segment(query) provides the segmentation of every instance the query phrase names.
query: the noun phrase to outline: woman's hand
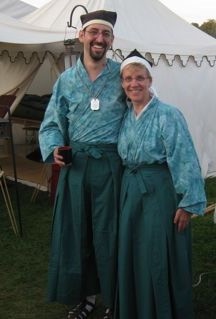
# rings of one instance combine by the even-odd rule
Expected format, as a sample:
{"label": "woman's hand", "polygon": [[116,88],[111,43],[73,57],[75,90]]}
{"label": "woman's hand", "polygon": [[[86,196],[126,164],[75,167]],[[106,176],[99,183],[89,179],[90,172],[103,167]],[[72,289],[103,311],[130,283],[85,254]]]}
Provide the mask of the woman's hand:
{"label": "woman's hand", "polygon": [[182,208],[179,208],[176,212],[174,220],[174,225],[175,223],[179,232],[183,231],[188,225],[190,221],[191,213],[190,213],[186,211]]}

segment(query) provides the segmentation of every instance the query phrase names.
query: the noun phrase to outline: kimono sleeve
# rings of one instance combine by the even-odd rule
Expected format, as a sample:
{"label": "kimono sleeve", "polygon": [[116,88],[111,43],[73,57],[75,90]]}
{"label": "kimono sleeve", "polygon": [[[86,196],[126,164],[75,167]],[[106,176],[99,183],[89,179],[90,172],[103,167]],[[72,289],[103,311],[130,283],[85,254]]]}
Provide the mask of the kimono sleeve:
{"label": "kimono sleeve", "polygon": [[165,147],[168,166],[170,170],[176,192],[180,197],[179,207],[180,207],[191,213],[203,215],[206,204],[206,198],[204,188],[204,181],[202,177],[199,162],[191,136],[186,122],[181,112],[177,108],[172,108],[167,108],[166,112],[161,117],[161,136]]}
{"label": "kimono sleeve", "polygon": [[44,118],[41,124],[39,132],[39,143],[43,160],[46,162],[53,162],[53,150],[58,146],[62,146],[66,144],[68,139],[68,130],[67,109],[67,104],[63,94],[63,86],[60,80],[58,80],[55,85],[53,89],[53,93],[45,113]]}

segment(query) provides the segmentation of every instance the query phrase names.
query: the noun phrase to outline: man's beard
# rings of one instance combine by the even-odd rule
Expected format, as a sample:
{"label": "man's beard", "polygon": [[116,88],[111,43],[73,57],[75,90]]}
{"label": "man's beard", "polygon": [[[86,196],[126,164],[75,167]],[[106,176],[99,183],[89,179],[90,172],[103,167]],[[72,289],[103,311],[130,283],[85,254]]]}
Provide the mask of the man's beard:
{"label": "man's beard", "polygon": [[90,46],[90,54],[91,58],[95,61],[99,61],[104,58],[104,57],[106,54],[107,50],[107,46],[103,45],[103,51],[97,52],[96,52],[91,49],[93,44]]}

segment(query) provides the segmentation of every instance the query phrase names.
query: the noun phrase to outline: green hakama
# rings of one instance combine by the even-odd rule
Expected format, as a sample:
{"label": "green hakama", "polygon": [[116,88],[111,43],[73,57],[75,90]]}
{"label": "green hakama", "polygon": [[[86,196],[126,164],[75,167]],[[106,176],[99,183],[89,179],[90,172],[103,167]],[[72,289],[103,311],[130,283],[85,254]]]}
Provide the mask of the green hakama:
{"label": "green hakama", "polygon": [[121,172],[121,162],[116,149],[116,145],[99,145],[92,146],[86,143],[72,143],[73,157],[72,165],[61,169],[54,210],[51,256],[49,268],[49,279],[48,292],[50,301],[57,301],[66,304],[76,304],[82,300],[87,296],[94,294],[101,293],[105,305],[112,307],[115,292],[116,282],[117,239],[119,196]]}
{"label": "green hakama", "polygon": [[191,242],[190,227],[188,227],[182,232],[178,232],[176,227],[173,222],[180,198],[177,198],[173,185],[172,179],[167,167],[164,163],[163,165],[145,165],[136,169],[126,168],[124,173],[122,185],[121,204],[120,227],[119,236],[120,240],[119,245],[119,308],[120,318],[129,319],[193,319],[192,302],[191,254]]}

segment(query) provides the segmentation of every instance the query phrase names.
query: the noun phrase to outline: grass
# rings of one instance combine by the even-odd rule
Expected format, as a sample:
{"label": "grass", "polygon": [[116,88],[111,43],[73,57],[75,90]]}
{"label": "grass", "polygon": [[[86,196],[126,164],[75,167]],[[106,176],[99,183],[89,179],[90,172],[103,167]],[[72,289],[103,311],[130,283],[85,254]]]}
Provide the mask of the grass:
{"label": "grass", "polygon": [[[67,310],[65,306],[57,304],[50,304],[46,302],[46,287],[50,232],[51,228],[52,208],[48,194],[41,191],[34,204],[30,202],[33,189],[29,187],[19,184],[19,193],[20,197],[23,234],[22,238],[17,238],[12,231],[1,194],[0,195],[0,250],[1,254],[0,263],[0,318],[15,319],[65,319]],[[216,274],[215,270],[216,258],[215,250],[216,244],[216,226],[213,222],[213,215],[211,214],[202,217],[197,217],[192,220],[193,241],[193,255],[194,285],[198,282],[200,273],[209,272],[208,274],[204,274],[200,284],[194,287],[194,297],[195,319],[211,319],[215,318],[216,308],[215,300],[216,282]],[[209,204],[216,202],[216,178],[207,180],[206,187],[207,195]],[[14,184],[10,181],[8,185],[15,208],[16,206]],[[92,315],[91,319],[101,318],[101,307],[99,302],[98,310]]]}

